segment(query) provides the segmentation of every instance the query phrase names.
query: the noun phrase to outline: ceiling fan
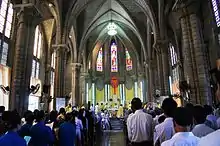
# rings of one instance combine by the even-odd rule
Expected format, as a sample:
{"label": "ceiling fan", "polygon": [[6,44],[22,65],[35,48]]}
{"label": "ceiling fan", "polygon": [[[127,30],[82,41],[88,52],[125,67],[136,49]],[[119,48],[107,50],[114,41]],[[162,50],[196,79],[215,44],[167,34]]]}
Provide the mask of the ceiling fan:
{"label": "ceiling fan", "polygon": [[31,87],[29,89],[29,93],[35,94],[39,91],[40,87],[40,84],[36,84],[38,85],[33,86],[35,85],[31,85]]}
{"label": "ceiling fan", "polygon": [[2,85],[0,85],[0,87],[4,94],[8,95],[10,91],[10,90],[9,86],[4,87],[6,86]]}

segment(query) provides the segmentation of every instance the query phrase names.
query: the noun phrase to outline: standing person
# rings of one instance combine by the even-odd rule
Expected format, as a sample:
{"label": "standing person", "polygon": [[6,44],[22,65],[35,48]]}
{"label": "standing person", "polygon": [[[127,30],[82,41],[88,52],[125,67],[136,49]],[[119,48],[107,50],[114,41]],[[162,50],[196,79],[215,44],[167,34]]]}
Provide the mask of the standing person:
{"label": "standing person", "polygon": [[31,135],[31,140],[30,142],[31,146],[47,146],[53,143],[54,141],[54,136],[50,127],[46,126],[44,120],[45,116],[44,111],[40,111],[36,113],[36,124],[33,126],[32,127],[30,131]]}
{"label": "standing person", "polygon": [[218,126],[217,125],[217,118],[213,113],[213,108],[209,105],[204,105],[204,108],[207,116],[206,119],[207,120],[206,123],[210,128],[211,126],[211,128],[216,130]]}
{"label": "standing person", "polygon": [[59,129],[59,142],[60,146],[73,146],[75,145],[76,133],[76,128],[74,124],[72,122],[73,118],[71,113],[67,113],[65,117],[65,122],[62,124],[61,125]]}
{"label": "standing person", "polygon": [[4,106],[0,106],[0,136],[4,134],[5,132],[4,125],[2,119],[2,115],[5,110],[5,107]]}
{"label": "standing person", "polygon": [[155,127],[154,134],[154,145],[159,145],[163,142],[172,138],[173,135],[175,134],[173,120],[173,113],[177,107],[177,103],[172,99],[174,98],[166,98],[163,102],[162,104],[162,108],[164,112],[164,116],[166,117],[164,121],[165,122],[163,122]]}
{"label": "standing person", "polygon": [[27,145],[24,139],[20,137],[17,133],[17,131],[18,131],[21,124],[21,120],[20,116],[17,113],[13,112],[7,111],[2,114],[2,119],[7,130],[7,133],[0,138],[0,146],[27,146]]}
{"label": "standing person", "polygon": [[216,130],[215,132],[211,133],[206,136],[201,138],[199,143],[198,146],[219,146],[220,142],[220,137],[219,139],[220,131],[220,130]]}
{"label": "standing person", "polygon": [[70,102],[65,108],[66,113],[71,113],[73,108]]}
{"label": "standing person", "polygon": [[95,107],[95,113],[98,114],[99,110],[99,103],[97,103]]}
{"label": "standing person", "polygon": [[133,146],[152,146],[153,130],[153,120],[152,116],[148,114],[143,112],[141,99],[137,98],[133,98],[132,102],[131,103],[131,107],[134,113],[134,114],[128,117],[127,121],[127,125],[128,137],[132,145]]}
{"label": "standing person", "polygon": [[24,138],[26,136],[30,136],[30,130],[33,124],[34,119],[34,115],[31,111],[27,111],[27,113],[26,111],[24,115],[25,121],[25,123],[18,132],[19,135]]}
{"label": "standing person", "polygon": [[121,103],[117,112],[117,118],[123,118],[124,116],[124,112],[123,105]]}
{"label": "standing person", "polygon": [[193,123],[193,117],[189,110],[185,108],[180,107],[175,110],[173,118],[174,122],[174,126],[176,134],[169,140],[163,142],[161,146],[197,146],[200,139],[201,138],[197,138],[199,137],[194,136],[192,132],[190,132],[190,128]]}
{"label": "standing person", "polygon": [[193,114],[195,126],[194,127],[192,130],[192,132],[195,136],[200,137],[200,138],[205,136],[209,134],[210,133],[214,132],[214,129],[213,129],[209,127],[205,124],[206,118],[205,109],[201,106],[198,105],[194,107]]}
{"label": "standing person", "polygon": [[79,113],[76,111],[74,114],[75,118],[76,130],[76,138],[77,142],[76,140],[77,146],[81,146],[82,144],[82,139],[83,125],[82,121],[77,117],[79,117]]}

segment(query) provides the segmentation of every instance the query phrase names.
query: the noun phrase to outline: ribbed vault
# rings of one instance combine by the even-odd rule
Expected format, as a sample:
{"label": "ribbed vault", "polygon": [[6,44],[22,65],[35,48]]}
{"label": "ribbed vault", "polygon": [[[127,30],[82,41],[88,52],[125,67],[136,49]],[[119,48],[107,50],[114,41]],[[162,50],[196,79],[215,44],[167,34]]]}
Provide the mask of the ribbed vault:
{"label": "ribbed vault", "polygon": [[[143,52],[144,61],[147,57],[147,53],[145,45],[143,38],[143,33],[146,29],[146,20],[142,22],[143,26],[137,26],[136,20],[131,14],[135,12],[128,11],[131,10],[123,0],[119,1],[120,0],[103,0],[98,2],[97,0],[91,1],[87,0],[81,0],[74,3],[74,5],[69,13],[72,17],[70,17],[67,26],[71,25],[71,29],[74,30],[74,35],[72,30],[67,32],[71,32],[67,36],[71,35],[74,41],[72,41],[75,50],[73,50],[74,54],[77,52],[77,56],[73,55],[72,61],[74,62],[76,61],[81,62],[84,52],[88,52],[86,54],[87,58],[98,41],[99,42],[103,42],[107,36],[107,26],[110,22],[114,22],[117,26],[117,30],[118,32],[117,37],[127,46],[132,46],[133,51],[139,61],[140,56]],[[141,14],[145,14],[144,10],[140,8],[140,1],[135,1],[135,4],[132,2],[136,9],[137,13]],[[152,30],[155,31],[156,25],[154,25],[153,20],[153,12],[150,12],[151,14],[146,13],[150,21],[150,25],[155,27],[154,29],[152,26]],[[89,11],[96,3],[97,9],[95,8],[90,14]],[[147,12],[150,8],[147,4],[142,2],[142,4],[147,6],[148,8]],[[73,16],[76,16],[75,19]],[[92,42],[94,43],[87,43]]]}

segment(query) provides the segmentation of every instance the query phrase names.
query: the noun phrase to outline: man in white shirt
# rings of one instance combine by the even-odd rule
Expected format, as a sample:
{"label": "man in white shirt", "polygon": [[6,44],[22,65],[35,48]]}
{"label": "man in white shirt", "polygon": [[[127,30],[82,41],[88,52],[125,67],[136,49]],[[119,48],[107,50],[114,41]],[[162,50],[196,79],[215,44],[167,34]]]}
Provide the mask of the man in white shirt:
{"label": "man in white shirt", "polygon": [[214,129],[211,128],[206,125],[205,124],[206,119],[205,110],[202,106],[198,105],[196,106],[194,106],[193,110],[193,114],[195,126],[192,131],[192,132],[195,136],[200,137],[200,138],[209,134],[210,133],[214,132]]}
{"label": "man in white shirt", "polygon": [[98,114],[99,110],[99,103],[97,103],[95,107],[95,113]]}
{"label": "man in white shirt", "polygon": [[174,111],[177,107],[177,103],[171,98],[167,98],[163,101],[162,106],[162,108],[164,112],[164,114],[166,118],[163,122],[155,127],[154,134],[154,145],[156,145],[160,146],[161,143],[172,138],[173,135],[175,134],[173,122],[173,113]]}
{"label": "man in white shirt", "polygon": [[194,136],[192,132],[189,132],[192,124],[193,118],[192,114],[185,108],[180,107],[175,110],[173,118],[174,120],[174,126],[176,134],[169,140],[163,142],[161,146],[197,146],[199,142],[200,138]]}
{"label": "man in white shirt", "polygon": [[141,100],[138,98],[134,98],[131,103],[132,110],[134,111],[134,114],[130,115],[127,120],[127,123],[128,137],[132,145],[133,146],[143,146],[147,145],[148,146],[152,146],[153,128],[153,120],[152,116],[148,114],[143,112]]}
{"label": "man in white shirt", "polygon": [[200,142],[199,142],[198,146],[219,146],[220,144],[220,137],[219,139],[220,134],[220,130],[218,130],[214,132],[209,134],[206,136],[201,138]]}

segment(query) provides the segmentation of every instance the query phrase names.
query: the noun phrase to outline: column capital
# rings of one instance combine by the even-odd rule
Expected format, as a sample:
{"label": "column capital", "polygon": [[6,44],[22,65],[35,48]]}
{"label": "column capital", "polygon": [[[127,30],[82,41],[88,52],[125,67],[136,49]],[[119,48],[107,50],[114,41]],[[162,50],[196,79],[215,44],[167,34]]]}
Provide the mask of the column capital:
{"label": "column capital", "polygon": [[72,68],[73,70],[78,69],[80,69],[82,65],[81,63],[71,63]]}
{"label": "column capital", "polygon": [[168,47],[168,40],[158,40],[156,44],[154,46],[155,51],[159,54],[164,53],[164,51],[169,50],[167,49]]}
{"label": "column capital", "polygon": [[25,10],[25,15],[30,16],[32,19],[33,17],[33,16],[43,20],[48,19],[53,17],[53,16],[49,9],[45,9],[46,6],[47,8],[47,4],[48,3],[37,0],[28,0],[24,1],[19,4],[17,4],[13,5],[13,9],[18,12],[20,13],[22,11],[24,12]]}
{"label": "column capital", "polygon": [[65,51],[69,51],[69,48],[67,44],[54,44],[52,45],[53,51],[53,52],[57,52],[62,50]]}

